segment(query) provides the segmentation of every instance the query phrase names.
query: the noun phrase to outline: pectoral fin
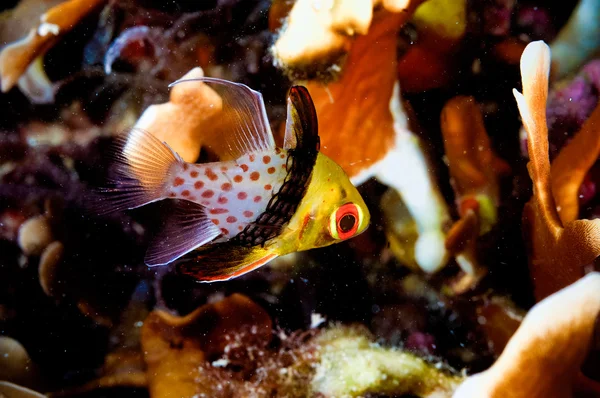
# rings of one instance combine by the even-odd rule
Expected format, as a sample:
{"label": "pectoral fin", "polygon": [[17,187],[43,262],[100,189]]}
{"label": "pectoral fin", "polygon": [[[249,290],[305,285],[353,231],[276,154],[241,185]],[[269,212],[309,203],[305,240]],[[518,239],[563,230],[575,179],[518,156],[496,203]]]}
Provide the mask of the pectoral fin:
{"label": "pectoral fin", "polygon": [[220,230],[209,220],[205,213],[205,208],[198,204],[188,201],[180,201],[173,204],[173,209],[166,219],[164,227],[155,236],[149,246],[145,259],[145,263],[149,266],[165,265],[173,261],[198,247],[207,243],[213,240],[220,234]]}
{"label": "pectoral fin", "polygon": [[272,248],[263,248],[259,246],[249,247],[245,247],[233,246],[227,243],[214,245],[204,248],[197,254],[192,257],[187,258],[178,264],[178,270],[182,273],[191,276],[200,281],[207,282],[224,281],[235,278],[252,271],[266,264],[278,256],[278,253]]}

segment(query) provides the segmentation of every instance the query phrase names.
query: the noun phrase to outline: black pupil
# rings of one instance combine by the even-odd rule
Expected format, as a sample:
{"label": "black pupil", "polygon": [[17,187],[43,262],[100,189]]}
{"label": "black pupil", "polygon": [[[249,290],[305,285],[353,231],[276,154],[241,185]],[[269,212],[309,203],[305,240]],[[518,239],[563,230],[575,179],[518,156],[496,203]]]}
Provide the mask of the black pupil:
{"label": "black pupil", "polygon": [[339,223],[339,227],[342,232],[346,233],[350,231],[354,226],[356,222],[356,219],[354,215],[350,214],[346,214],[340,219]]}

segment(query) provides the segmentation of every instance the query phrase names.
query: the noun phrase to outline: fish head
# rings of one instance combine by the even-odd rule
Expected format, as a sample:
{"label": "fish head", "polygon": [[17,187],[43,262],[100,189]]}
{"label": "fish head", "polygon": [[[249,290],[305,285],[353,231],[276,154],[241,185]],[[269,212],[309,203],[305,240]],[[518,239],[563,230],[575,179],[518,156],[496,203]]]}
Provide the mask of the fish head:
{"label": "fish head", "polygon": [[301,251],[319,247],[323,247],[349,239],[358,235],[366,230],[370,222],[370,213],[361,195],[340,166],[324,154],[319,153],[305,194],[296,212],[290,221],[288,228],[295,236],[295,250]]}

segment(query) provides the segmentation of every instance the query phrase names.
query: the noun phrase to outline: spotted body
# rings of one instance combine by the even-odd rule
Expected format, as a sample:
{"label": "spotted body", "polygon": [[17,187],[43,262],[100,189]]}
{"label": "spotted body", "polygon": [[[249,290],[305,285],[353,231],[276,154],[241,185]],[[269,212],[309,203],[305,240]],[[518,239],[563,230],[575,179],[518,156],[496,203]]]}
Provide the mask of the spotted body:
{"label": "spotted body", "polygon": [[116,163],[116,186],[104,189],[105,195],[95,208],[101,212],[131,209],[161,200],[175,200],[173,209],[167,216],[162,229],[156,233],[148,248],[145,259],[147,265],[154,266],[177,262],[178,271],[205,282],[229,280],[254,270],[281,255],[330,245],[356,236],[367,228],[370,216],[365,203],[340,166],[319,151],[320,143],[315,109],[307,89],[293,86],[288,95],[288,115],[283,147],[276,146],[270,129],[261,95],[244,85],[211,78],[195,79],[208,84],[222,97],[220,127],[226,126],[221,151],[214,150],[222,161],[203,164],[186,163],[167,145],[148,132],[134,130],[118,139],[118,149],[114,152]]}
{"label": "spotted body", "polygon": [[287,173],[287,151],[277,148],[273,151],[266,151],[247,154],[234,161],[200,164],[181,163],[176,165],[179,170],[174,172],[171,180],[167,187],[167,197],[171,198],[188,200],[204,206],[211,222],[220,229],[222,235],[214,242],[225,241],[232,238],[244,230],[249,223],[255,221],[257,217],[265,211],[268,203],[274,194],[280,190]]}

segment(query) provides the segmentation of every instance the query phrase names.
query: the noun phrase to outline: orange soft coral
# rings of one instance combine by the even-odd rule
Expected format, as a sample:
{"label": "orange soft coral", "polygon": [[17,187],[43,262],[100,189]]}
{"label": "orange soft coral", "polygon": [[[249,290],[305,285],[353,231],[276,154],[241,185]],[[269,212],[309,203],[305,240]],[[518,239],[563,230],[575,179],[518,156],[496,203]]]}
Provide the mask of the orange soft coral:
{"label": "orange soft coral", "polygon": [[[508,343],[501,355],[491,368],[481,373],[468,377],[455,392],[453,398],[481,397],[494,398],[568,398],[573,396],[574,392],[582,387],[583,376],[580,369],[590,348],[595,323],[600,311],[600,273],[592,273],[575,283],[548,297],[532,308]],[[596,397],[600,390],[594,382],[588,380],[584,383],[587,389],[594,390]]]}
{"label": "orange soft coral", "polygon": [[455,254],[458,263],[466,274],[467,278],[461,281],[463,286],[455,286],[458,292],[473,285],[484,271],[478,264],[476,256],[476,240],[479,235],[488,233],[497,220],[497,209],[499,202],[499,177],[509,171],[509,166],[493,152],[484,124],[481,112],[473,97],[457,96],[448,101],[443,108],[441,116],[441,128],[444,140],[444,146],[452,183],[456,193],[457,205],[461,219],[455,223],[448,233],[446,246],[450,253]]}
{"label": "orange soft coral", "polygon": [[530,272],[535,288],[535,295],[539,301],[549,295],[574,282],[583,276],[585,266],[593,262],[600,253],[600,220],[574,220],[563,223],[558,214],[551,188],[551,172],[548,149],[548,131],[546,121],[546,103],[548,91],[548,78],[550,66],[550,49],[545,43],[539,41],[528,44],[521,58],[521,69],[523,88],[523,94],[513,89],[527,135],[528,150],[530,159],[528,167],[533,184],[534,196],[525,206],[523,222],[530,251]]}
{"label": "orange soft coral", "polygon": [[[58,42],[61,36],[68,32],[83,18],[97,7],[105,2],[105,0],[68,0],[56,5],[34,20],[33,25],[26,36],[4,47],[0,53],[0,75],[2,92],[6,92],[16,85],[32,65],[35,68],[30,71],[35,75],[28,80],[46,78],[40,65],[36,65],[34,61],[43,55]],[[23,20],[23,24],[30,24],[30,20]],[[41,102],[46,98],[40,97]]]}
{"label": "orange soft coral", "polygon": [[[134,127],[150,132],[162,141],[167,142],[186,162],[196,162],[200,153],[202,144],[208,140],[215,143],[219,140],[214,138],[216,117],[222,108],[222,101],[219,95],[207,85],[200,81],[189,81],[173,86],[169,102],[150,106],[142,115]],[[181,80],[198,78],[204,76],[202,69],[197,67],[189,71]]]}
{"label": "orange soft coral", "polygon": [[400,19],[399,24],[404,23],[412,14],[415,8],[424,0],[342,0],[327,2],[315,2],[311,0],[299,0],[293,5],[286,22],[272,50],[276,64],[281,66],[289,73],[295,76],[312,77],[320,75],[335,75],[339,68],[336,64],[342,59],[350,48],[355,37],[368,34],[374,15],[374,8],[381,6],[386,10],[398,14]]}
{"label": "orange soft coral", "polygon": [[551,177],[552,191],[560,217],[563,223],[575,220],[579,215],[579,200],[578,196],[580,187],[587,173],[597,160],[600,153],[600,102],[580,130],[569,143],[559,153],[551,165]]}

